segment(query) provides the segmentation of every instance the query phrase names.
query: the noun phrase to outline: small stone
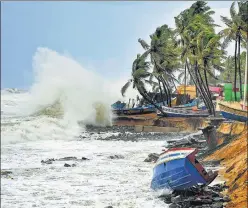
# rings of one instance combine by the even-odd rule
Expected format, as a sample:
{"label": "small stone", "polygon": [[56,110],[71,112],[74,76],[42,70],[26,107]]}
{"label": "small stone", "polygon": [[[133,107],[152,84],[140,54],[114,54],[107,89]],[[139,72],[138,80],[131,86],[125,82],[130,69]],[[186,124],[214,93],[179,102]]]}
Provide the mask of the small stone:
{"label": "small stone", "polygon": [[229,196],[224,196],[223,199],[224,202],[230,202],[231,200]]}
{"label": "small stone", "polygon": [[103,207],[106,208],[113,208],[113,206],[105,206],[107,207]]}
{"label": "small stone", "polygon": [[66,157],[58,159],[60,161],[66,161],[73,160],[77,160],[77,158],[75,157]]}
{"label": "small stone", "polygon": [[84,157],[80,158],[83,160],[90,160],[88,158]]}
{"label": "small stone", "polygon": [[172,203],[176,203],[181,202],[181,196],[175,196],[177,197],[172,197],[171,199]]}
{"label": "small stone", "polygon": [[72,167],[76,167],[76,164],[72,164]]}
{"label": "small stone", "polygon": [[12,172],[10,171],[3,171],[2,169],[1,174],[1,175],[5,175],[12,174]]}
{"label": "small stone", "polygon": [[120,155],[113,155],[112,157],[112,155],[108,157],[111,159],[124,159],[124,156]]}
{"label": "small stone", "polygon": [[226,202],[225,202],[223,203],[223,207],[225,207],[229,204]]}
{"label": "small stone", "polygon": [[52,158],[53,159],[44,160],[46,161],[42,160],[41,159],[41,163],[46,164],[52,164],[53,160],[54,161],[56,160]]}
{"label": "small stone", "polygon": [[180,206],[174,203],[173,203],[169,205],[169,208],[179,208]]}
{"label": "small stone", "polygon": [[223,208],[223,203],[221,202],[217,203],[212,204],[212,206],[210,207],[215,208]]}
{"label": "small stone", "polygon": [[149,154],[148,157],[143,161],[146,162],[156,162],[159,157],[159,154],[153,153]]}
{"label": "small stone", "polygon": [[64,167],[70,167],[72,166],[68,164],[66,163],[65,162]]}
{"label": "small stone", "polygon": [[214,197],[213,200],[215,202],[219,202],[223,201],[223,198],[218,197]]}

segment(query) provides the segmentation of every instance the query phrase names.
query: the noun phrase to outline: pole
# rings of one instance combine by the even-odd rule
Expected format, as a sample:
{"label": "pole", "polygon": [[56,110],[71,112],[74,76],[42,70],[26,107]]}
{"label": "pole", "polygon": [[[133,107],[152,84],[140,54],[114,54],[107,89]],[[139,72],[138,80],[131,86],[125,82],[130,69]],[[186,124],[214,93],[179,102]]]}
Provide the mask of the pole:
{"label": "pole", "polygon": [[243,109],[244,111],[247,105],[247,84],[248,80],[247,82],[248,76],[248,33],[247,31],[247,35],[246,50],[246,65],[245,74],[244,89],[244,96],[243,105]]}

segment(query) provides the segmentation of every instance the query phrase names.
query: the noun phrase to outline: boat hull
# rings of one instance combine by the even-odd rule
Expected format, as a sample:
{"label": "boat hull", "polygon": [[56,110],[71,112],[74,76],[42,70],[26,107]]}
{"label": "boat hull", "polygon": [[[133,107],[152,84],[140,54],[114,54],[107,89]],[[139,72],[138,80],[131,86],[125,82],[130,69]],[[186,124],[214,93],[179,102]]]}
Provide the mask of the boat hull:
{"label": "boat hull", "polygon": [[198,184],[204,184],[208,182],[200,175],[198,171],[190,162],[187,158],[183,158],[183,159],[174,160],[166,163],[166,165],[163,163],[157,166],[154,171],[156,172],[156,176],[152,179],[151,188],[155,190],[161,189],[180,190],[184,190],[189,188]]}
{"label": "boat hull", "polygon": [[238,121],[243,122],[248,122],[248,117],[239,116],[234,114],[223,111],[221,111],[222,116],[227,119]]}
{"label": "boat hull", "polygon": [[205,185],[209,184],[217,177],[218,173],[216,172],[211,172],[207,173],[202,165],[196,160],[195,155],[199,150],[192,148],[171,148],[160,155],[153,170],[153,176],[151,184],[151,188],[154,190],[164,189],[175,190],[185,190],[200,184]]}
{"label": "boat hull", "polygon": [[195,111],[197,112],[191,111],[189,111],[181,109],[176,109],[163,106],[162,108],[165,114],[165,115],[163,114],[159,111],[157,111],[157,115],[159,116],[166,117],[208,117],[209,115],[209,114],[203,111],[204,112]]}
{"label": "boat hull", "polygon": [[224,118],[236,121],[243,122],[248,122],[248,116],[247,114],[248,112],[244,110],[241,110],[233,108],[230,107],[219,103],[219,107],[222,115]]}

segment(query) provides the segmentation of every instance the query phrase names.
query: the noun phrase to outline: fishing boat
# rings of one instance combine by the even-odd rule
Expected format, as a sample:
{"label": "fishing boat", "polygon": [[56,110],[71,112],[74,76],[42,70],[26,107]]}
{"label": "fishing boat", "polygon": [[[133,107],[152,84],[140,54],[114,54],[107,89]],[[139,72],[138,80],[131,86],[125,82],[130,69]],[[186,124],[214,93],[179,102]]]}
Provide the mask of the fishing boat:
{"label": "fishing boat", "polygon": [[162,105],[162,109],[165,114],[165,116],[161,111],[157,110],[157,114],[158,116],[169,117],[208,117],[209,115],[207,111],[205,110],[200,110],[196,111],[180,109],[171,108],[163,106]]}
{"label": "fishing boat", "polygon": [[123,109],[126,105],[126,103],[122,103],[119,101],[117,101],[117,102],[111,105],[112,109],[115,109],[113,110],[118,109]]}
{"label": "fishing boat", "polygon": [[218,174],[215,170],[215,172],[209,171],[207,173],[203,166],[199,163],[195,157],[195,154],[199,151],[194,148],[171,148],[161,154],[158,159],[153,170],[153,176],[151,184],[151,188],[154,190],[164,189],[175,190],[184,190],[192,187],[198,185],[208,185],[216,178]]}
{"label": "fishing boat", "polygon": [[[112,112],[118,115],[124,114],[125,115],[131,115],[140,114],[151,113],[155,113],[156,111],[156,109],[154,105],[150,104],[148,105],[139,107],[129,108],[124,108],[126,107],[120,108],[112,109]],[[164,102],[159,102],[161,103],[156,103],[156,105],[161,106],[165,105],[164,104]],[[176,97],[172,99],[174,103],[175,100],[176,101]]]}
{"label": "fishing boat", "polygon": [[228,106],[221,103],[219,103],[219,108],[223,117],[227,119],[243,122],[248,122],[248,114],[247,110],[236,109]]}
{"label": "fishing boat", "polygon": [[143,107],[127,108],[121,110],[123,114],[128,115],[141,114],[150,113],[154,113],[156,111],[155,107],[151,106],[145,106]]}
{"label": "fishing boat", "polygon": [[197,106],[198,102],[199,104],[199,99],[195,98],[197,99],[195,99],[191,102],[183,105],[174,106],[174,108],[180,108],[187,109],[185,108],[189,109],[187,108],[193,108],[191,107]]}

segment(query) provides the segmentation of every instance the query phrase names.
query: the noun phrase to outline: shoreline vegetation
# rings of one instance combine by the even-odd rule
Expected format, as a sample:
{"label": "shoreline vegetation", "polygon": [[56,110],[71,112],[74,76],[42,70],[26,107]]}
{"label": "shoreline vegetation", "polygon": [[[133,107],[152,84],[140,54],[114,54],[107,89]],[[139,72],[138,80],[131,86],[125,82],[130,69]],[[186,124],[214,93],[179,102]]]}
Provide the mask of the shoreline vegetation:
{"label": "shoreline vegetation", "polygon": [[[177,90],[175,85],[180,84],[185,86],[184,94],[186,97],[186,85],[195,85],[196,89],[196,97],[201,98],[205,105],[209,114],[216,116],[215,108],[209,86],[225,83],[233,82],[234,101],[243,100],[247,94],[245,89],[243,96],[242,85],[243,83],[247,84],[247,77],[245,78],[245,70],[247,63],[246,59],[248,48],[248,28],[247,24],[248,20],[248,1],[233,2],[230,8],[230,18],[221,15],[221,21],[225,24],[225,28],[221,28],[215,22],[213,18],[214,11],[203,1],[197,1],[174,18],[176,27],[171,29],[167,24],[157,27],[156,31],[150,35],[150,43],[145,42],[142,38],[138,38],[138,41],[144,50],[144,54],[138,54],[132,65],[131,72],[131,77],[121,89],[121,93],[124,97],[128,88],[131,87],[137,90],[147,104],[151,104],[163,114],[165,114],[160,105],[158,105],[151,94],[154,93],[160,94],[160,99],[171,108],[172,94]],[[227,55],[226,47],[233,41],[235,42],[234,56]],[[218,28],[223,30],[217,33]]]}

